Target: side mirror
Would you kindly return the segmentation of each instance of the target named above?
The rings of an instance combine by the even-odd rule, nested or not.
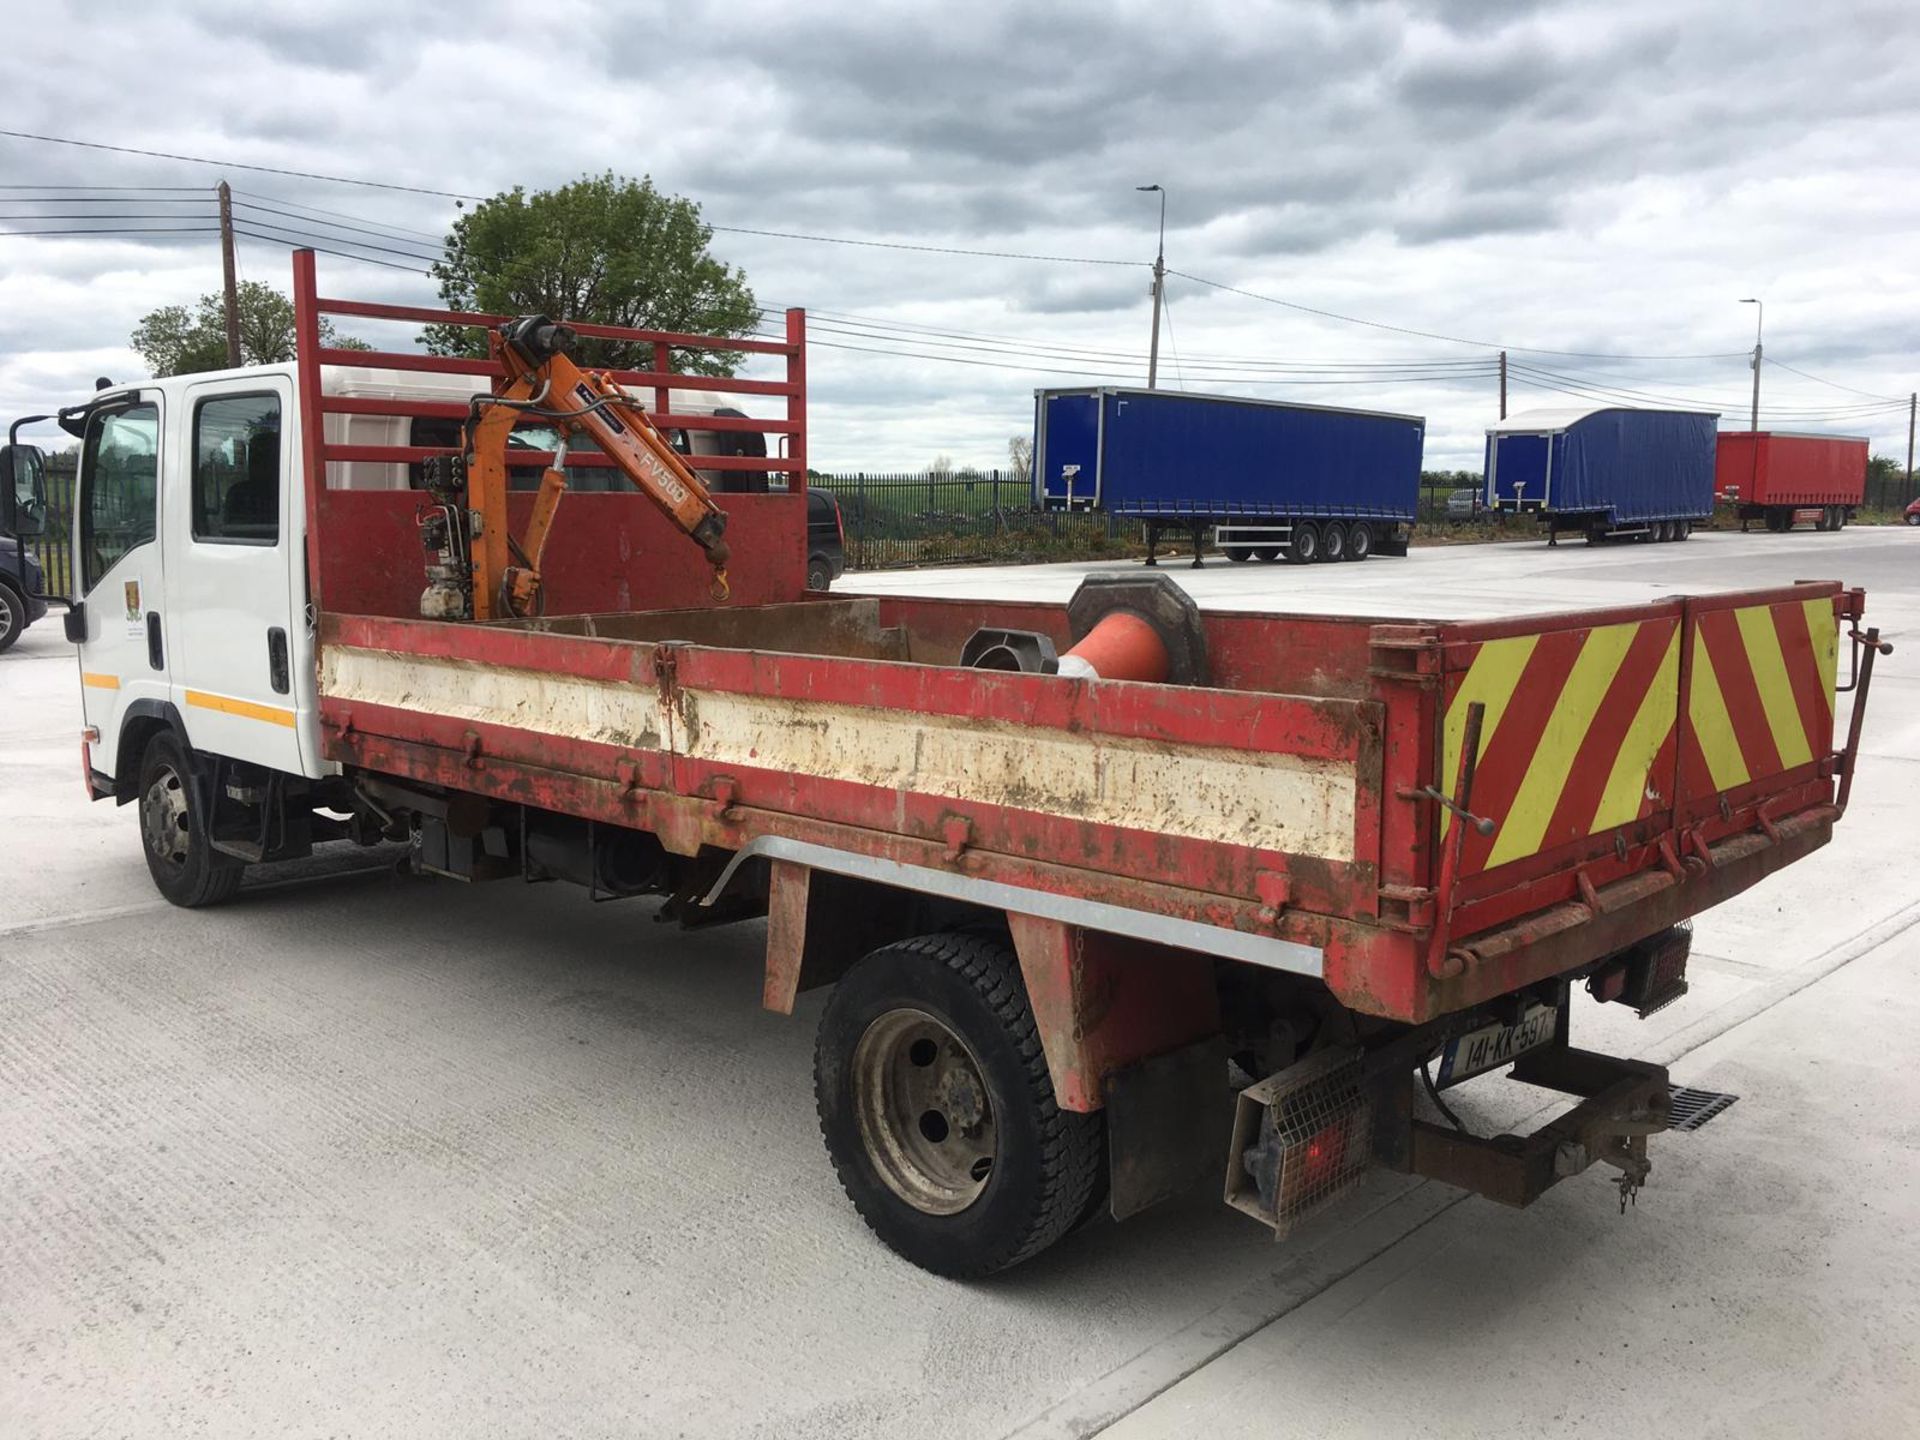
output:
[[[44,455],[36,445],[12,444],[0,448],[0,532],[22,539],[39,536],[45,531],[48,513]]]

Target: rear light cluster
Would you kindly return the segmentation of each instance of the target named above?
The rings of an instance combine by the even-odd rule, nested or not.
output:
[[[1586,986],[1594,999],[1631,1005],[1643,1019],[1686,994],[1689,987],[1685,977],[1691,946],[1691,928],[1681,924],[1645,940],[1610,961],[1590,977]]]
[[[1264,1222],[1281,1238],[1350,1189],[1372,1162],[1373,1118],[1356,1057],[1350,1052],[1328,1050],[1315,1055],[1243,1090],[1238,1097],[1225,1193],[1229,1205]]]

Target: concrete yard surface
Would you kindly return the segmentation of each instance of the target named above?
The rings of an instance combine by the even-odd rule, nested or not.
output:
[[[1851,530],[1835,535],[1702,535],[1682,546],[1442,548],[1358,565],[1168,567],[1207,607],[1419,615],[1506,614],[1829,576],[1868,588],[1870,614],[1898,647],[1876,676],[1858,789],[1833,845],[1701,919],[1689,997],[1643,1023],[1622,1007],[1576,1003],[1575,1041],[1671,1064],[1677,1082],[1739,1093],[1739,1103],[1696,1134],[1655,1139],[1653,1180],[1623,1216],[1607,1172],[1595,1169],[1519,1212],[1395,1176],[1374,1177],[1341,1213],[1286,1244],[1198,1192],[1122,1225],[1101,1222],[998,1280],[958,1285],[909,1268],[865,1232],[822,1153],[810,1085],[816,993],[789,1020],[759,1010],[761,925],[681,932],[641,902],[596,905],[566,886],[460,885],[399,877],[391,851],[337,851],[254,875],[229,907],[172,910],[148,883],[132,814],[81,795],[77,671],[56,619],[34,627],[0,665],[0,1436],[954,1436],[1896,1436],[1920,1432],[1920,880],[1920,532]],[[847,576],[839,590],[1064,598],[1090,566]],[[1544,1097],[1492,1076],[1453,1092],[1476,1129],[1522,1123]]]

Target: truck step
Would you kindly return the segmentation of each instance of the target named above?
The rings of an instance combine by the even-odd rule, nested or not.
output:
[[[1688,1132],[1697,1130],[1732,1106],[1739,1097],[1733,1094],[1678,1086],[1669,1086],[1669,1098],[1670,1130],[1674,1132]]]

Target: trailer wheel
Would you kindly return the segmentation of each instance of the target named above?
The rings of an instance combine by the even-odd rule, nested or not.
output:
[[[1292,563],[1311,563],[1319,558],[1321,549],[1321,538],[1319,528],[1311,521],[1303,521],[1294,523],[1286,553],[1287,560]]]
[[[1226,544],[1221,547],[1222,552],[1230,562],[1243,563],[1254,557],[1255,552],[1252,547],[1241,544]]]
[[[1283,553],[1283,547],[1275,546],[1263,546],[1254,550],[1255,557],[1263,562],[1273,562],[1279,560]]]
[[[1682,541],[1689,540],[1693,529],[1693,522],[1690,518],[1681,520],[1678,539]]]
[[[243,865],[238,859],[213,850],[193,788],[191,767],[185,747],[171,732],[161,732],[149,744],[140,770],[138,812],[145,854],[153,882],[167,901],[187,909],[218,904],[232,897],[239,887]]]
[[[1338,562],[1345,558],[1347,532],[1345,526],[1337,521],[1328,521],[1322,530],[1320,559],[1329,562]]]
[[[950,932],[902,941],[869,953],[838,983],[822,1015],[815,1055],[816,1100],[823,1137],[842,1186],[867,1225],[895,1252],[924,1269],[961,1279],[989,1274],[1028,1259],[1064,1236],[1094,1206],[1103,1173],[1103,1120],[1059,1109],[1016,959],[1003,936]]]
[[[1363,522],[1354,522],[1348,531],[1345,550],[1345,559],[1352,561],[1361,561],[1369,558],[1373,550],[1373,534],[1371,526]]]

